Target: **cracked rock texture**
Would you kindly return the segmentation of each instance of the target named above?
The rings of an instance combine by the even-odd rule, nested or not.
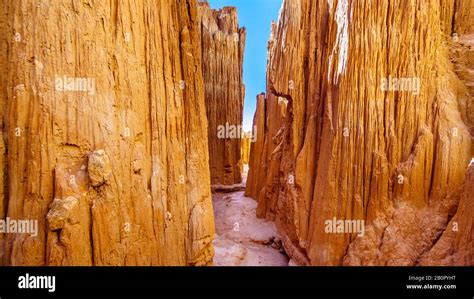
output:
[[[474,91],[474,31],[469,34],[459,36],[453,39],[451,46],[451,59],[453,63],[455,72],[458,76],[465,84],[461,86],[459,103],[461,116],[468,127],[472,136],[474,133],[474,103],[473,99]]]
[[[240,183],[242,179],[241,174],[241,139],[245,88],[243,82],[242,68],[246,34],[245,28],[239,28],[236,7],[225,7],[219,10],[212,10],[207,2],[199,2],[198,9],[202,57],[202,66],[204,79],[206,108],[208,123],[209,148],[211,181],[212,184],[229,185]],[[229,133],[221,136],[218,131]],[[220,131],[220,127],[229,129]]]
[[[241,141],[241,166],[243,170],[243,165],[247,165],[249,163],[250,153],[251,144],[254,143],[251,141],[253,141],[251,133],[247,132],[244,136]]]
[[[474,225],[473,221],[474,217],[474,202],[473,198],[474,190],[474,163],[471,163],[466,178],[463,192],[455,214],[447,225],[447,229],[442,232],[440,238],[432,248],[421,256],[419,264],[422,265],[473,265],[474,261]]]
[[[0,217],[39,220],[39,229],[37,238],[26,234],[0,234],[0,263],[4,265],[204,265],[212,263],[213,255],[214,224],[210,189],[207,132],[207,124],[200,50],[200,24],[196,1],[173,0],[153,1],[103,0],[75,1],[20,1],[0,0],[0,149]]]
[[[5,98],[4,89],[6,62],[7,64],[7,43],[3,42],[3,38],[6,34],[6,15],[4,10],[0,10],[0,218],[5,220],[7,208],[7,194],[6,190],[7,185],[6,158],[6,150],[4,128]],[[4,255],[3,245],[4,247],[5,234],[0,234],[0,265],[3,264]],[[0,2],[2,6],[3,2]]]
[[[104,150],[99,150],[92,152],[89,156],[87,169],[89,178],[92,186],[97,187],[109,182],[112,175],[111,163],[109,158],[106,154]]]
[[[258,201],[257,216],[275,220],[286,251],[294,263],[302,265],[416,265],[420,264],[473,265],[472,253],[473,219],[469,212],[472,205],[471,176],[465,181],[467,168],[473,154],[472,139],[472,97],[469,91],[472,84],[472,49],[465,43],[473,28],[473,2],[423,0],[407,1],[309,1],[285,0],[277,23],[273,24],[269,47],[266,97],[260,94],[254,121],[260,136],[252,147],[246,193]],[[325,233],[325,221],[335,218],[342,220],[364,220],[365,232],[361,237],[356,233]],[[398,91],[382,89],[382,78],[420,78],[419,93],[415,84]],[[458,222],[459,231],[452,231],[453,222]]]

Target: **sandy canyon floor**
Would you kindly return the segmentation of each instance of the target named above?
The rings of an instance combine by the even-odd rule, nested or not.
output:
[[[283,252],[281,248],[281,239],[273,222],[257,218],[256,213],[257,202],[251,198],[245,197],[243,191],[239,191],[228,193],[213,193],[213,203],[216,227],[216,237],[214,241],[215,256],[214,257],[214,265],[219,266],[288,266],[288,258]]]

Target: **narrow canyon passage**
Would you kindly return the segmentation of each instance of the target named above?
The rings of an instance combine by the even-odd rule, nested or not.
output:
[[[246,176],[250,144],[250,136],[246,136],[242,129],[245,88],[243,81],[243,63],[247,29],[239,26],[236,7],[224,7],[215,10],[206,2],[199,2],[198,9],[200,19],[203,72],[205,87],[205,97],[208,123],[209,158],[210,177],[216,234],[213,242],[215,254],[213,260],[216,266],[281,266],[288,265],[288,258],[283,253],[281,239],[273,222],[256,217],[257,202],[253,199],[244,196]],[[247,158],[244,158],[244,148],[247,148]]]
[[[415,0],[376,2],[286,0],[272,5],[241,1],[185,0],[151,1],[22,1],[0,0],[0,147],[0,266],[183,266],[236,265],[363,266],[474,265],[473,195],[474,181],[474,68],[474,1]],[[16,223],[29,223],[32,229],[19,230]]]
[[[213,243],[215,252],[214,261],[214,266],[288,266],[288,258],[284,253],[281,242],[281,238],[277,231],[274,222],[256,217],[257,202],[251,198],[245,197],[243,189],[230,192],[217,192],[213,193],[213,203],[216,231],[216,235]],[[243,180],[244,185],[247,177],[244,171]]]

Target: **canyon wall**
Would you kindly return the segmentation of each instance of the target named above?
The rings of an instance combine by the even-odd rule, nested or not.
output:
[[[467,92],[472,83],[472,55],[465,41],[472,33],[472,1],[322,1],[284,0],[278,23],[273,24],[269,47],[266,96],[259,95],[254,122],[258,135],[256,143],[252,146],[246,194],[258,200],[257,216],[274,219],[282,236],[285,250],[295,263],[302,265],[398,265],[439,264],[472,265],[473,219],[469,212],[472,201],[466,171],[472,156],[472,96]],[[365,229],[333,231],[331,223],[360,223]]]
[[[252,142],[252,136],[251,132],[246,132],[244,135],[244,136],[241,141],[241,158],[240,163],[241,161],[241,166],[242,168],[244,164],[248,164],[249,162],[250,154],[250,150]]]
[[[210,189],[206,111],[201,63],[200,26],[196,1],[172,0],[155,1],[103,0],[80,1],[18,1],[0,0],[0,47],[1,52],[0,85],[1,128],[0,149],[0,216],[16,220],[38,220],[38,234],[0,234],[0,256],[2,265],[204,265],[212,263],[214,226]],[[3,177],[7,177],[4,195]]]
[[[3,119],[5,109],[5,105],[4,103],[5,99],[4,90],[5,92],[4,82],[5,74],[4,70],[6,69],[7,55],[7,44],[3,40],[3,38],[6,34],[6,16],[4,10],[0,10],[0,219],[5,219],[6,209],[7,200],[5,190],[6,192],[6,180],[5,169],[6,167],[5,162],[6,150],[5,146],[3,130],[4,126]],[[4,242],[5,235],[0,232],[0,266],[4,258],[4,251],[2,250]]]
[[[473,198],[474,190],[474,162],[472,162],[469,167],[466,177],[464,189],[455,214],[451,219],[447,225],[448,229],[444,230],[440,238],[430,250],[426,252],[420,257],[419,264],[432,266],[441,265],[473,265],[474,261],[474,202]]]
[[[204,80],[206,108],[208,123],[208,129],[211,183],[219,185],[230,185],[240,183],[242,179],[241,174],[241,129],[243,117],[243,109],[245,90],[243,82],[243,71],[242,67],[246,34],[245,28],[239,28],[238,24],[237,11],[235,7],[225,7],[219,10],[212,10],[207,2],[200,2],[198,8],[202,58],[202,65]]]
[[[451,9],[444,10],[448,12],[446,20],[446,24],[451,27],[451,32],[460,35],[466,35],[474,33],[474,20],[473,22],[474,14],[474,3],[469,0],[459,0],[451,1],[443,0],[442,3]]]

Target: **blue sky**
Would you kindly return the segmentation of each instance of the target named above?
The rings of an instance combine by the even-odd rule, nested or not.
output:
[[[244,26],[247,30],[247,36],[245,48],[244,63],[244,83],[246,87],[246,91],[244,111],[244,119],[243,124],[245,131],[250,131],[256,106],[256,95],[261,92],[265,92],[266,85],[267,44],[270,34],[270,29],[271,21],[277,19],[282,0],[207,0],[213,9],[218,9],[227,6],[233,6],[237,7],[239,22],[239,26]]]

